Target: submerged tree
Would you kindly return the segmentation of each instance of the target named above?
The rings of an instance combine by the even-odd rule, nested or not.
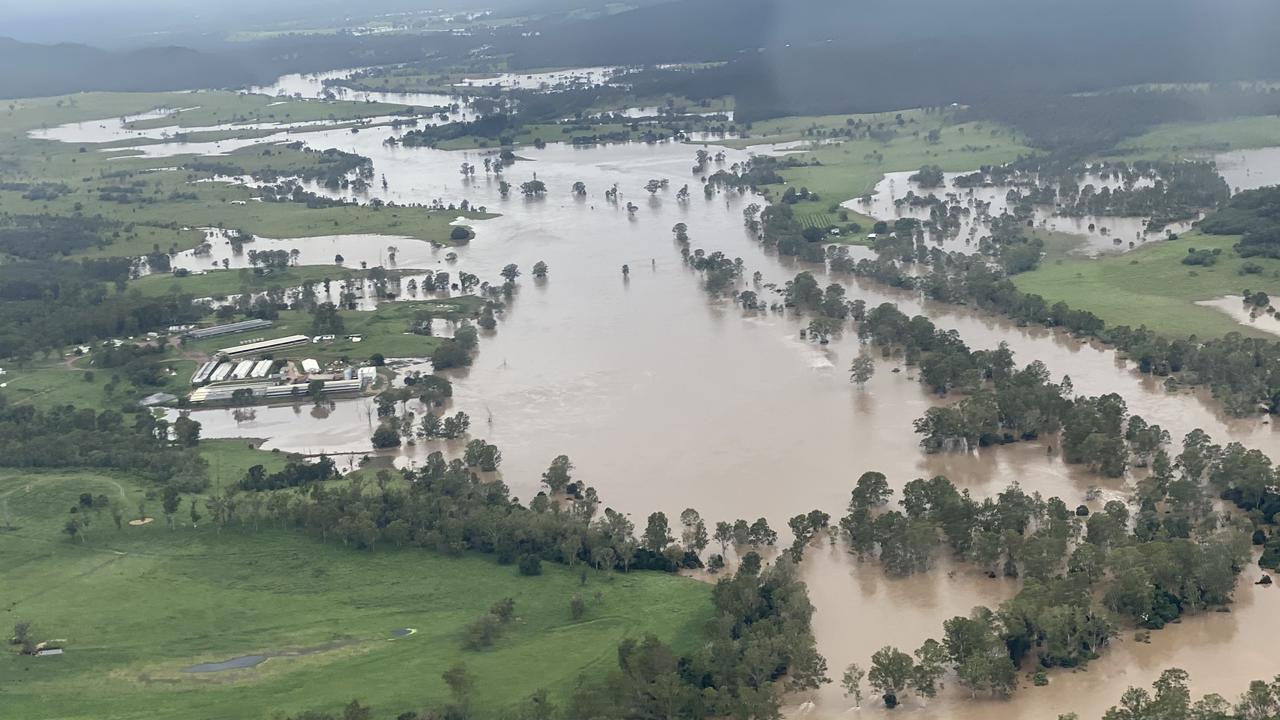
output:
[[[850,381],[860,386],[864,386],[873,377],[875,370],[875,364],[873,359],[868,355],[863,354],[854,358],[850,367]]]
[[[559,455],[552,461],[547,471],[543,473],[542,480],[555,494],[562,494],[572,480],[571,473],[573,466],[567,455]]]
[[[898,696],[907,688],[913,677],[915,666],[911,656],[890,646],[885,646],[873,654],[867,678],[872,687],[881,694],[886,707],[893,708],[899,703]]]
[[[846,697],[853,696],[856,707],[860,707],[862,700],[862,691],[861,684],[867,673],[856,663],[851,663],[845,670],[842,677],[841,682]]]

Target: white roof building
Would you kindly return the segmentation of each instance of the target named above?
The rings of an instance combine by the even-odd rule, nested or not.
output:
[[[249,343],[237,346],[222,349],[220,353],[230,358],[270,352],[306,344],[310,342],[309,336],[303,335],[292,335],[280,338]]]

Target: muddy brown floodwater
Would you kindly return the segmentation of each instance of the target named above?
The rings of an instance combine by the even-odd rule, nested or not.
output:
[[[528,148],[505,175],[514,186],[537,175],[550,189],[545,199],[499,198],[497,178],[459,174],[461,162],[480,164],[483,153],[383,146],[384,132],[308,134],[312,147],[336,147],[370,156],[389,187],[375,194],[398,203],[469,200],[504,215],[476,224],[477,240],[457,250],[460,266],[491,280],[506,263],[517,263],[526,273],[496,332],[483,334],[474,366],[454,373],[454,406],[473,417],[472,433],[502,447],[504,479],[526,501],[538,491],[538,477],[555,455],[568,454],[576,467],[573,477],[597,488],[604,501],[642,526],[649,511],[697,508],[709,522],[764,516],[778,529],[793,515],[815,508],[841,515],[856,477],[867,469],[885,472],[896,487],[916,477],[943,474],[982,497],[1013,484],[1079,504],[1090,486],[1101,486],[1105,497],[1123,497],[1124,481],[1098,479],[1064,464],[1039,444],[1022,444],[964,454],[925,455],[911,425],[935,400],[914,379],[912,370],[878,361],[876,376],[862,390],[849,383],[846,369],[860,348],[852,332],[824,347],[799,340],[802,318],[749,312],[706,295],[696,274],[683,265],[670,231],[675,222],[688,223],[692,246],[743,258],[748,279],[755,270],[779,285],[801,270],[822,271],[768,254],[743,230],[742,209],[753,198],[722,194],[706,200],[690,170],[694,146],[674,144]],[[1280,590],[1254,587],[1257,569],[1243,573],[1232,613],[1202,614],[1155,633],[1146,645],[1123,633],[1086,672],[1053,671],[1049,687],[1023,685],[1011,701],[971,700],[950,687],[924,709],[911,698],[894,715],[960,719],[1049,718],[1071,710],[1095,719],[1130,685],[1147,685],[1170,665],[1191,671],[1194,691],[1237,695],[1249,681],[1280,673],[1280,654],[1271,649],[1280,623]],[[908,649],[941,632],[942,621],[980,604],[995,605],[1017,590],[1012,582],[988,579],[961,565],[906,579],[887,579],[876,564],[859,564],[839,547],[812,549],[801,566],[815,605],[818,643],[835,679],[849,662],[863,663],[885,643]],[[1009,343],[1020,363],[1041,359],[1057,378],[1069,373],[1078,394],[1120,393],[1136,413],[1169,429],[1175,438],[1201,426],[1219,441],[1237,440],[1280,458],[1280,441],[1266,423],[1223,418],[1200,394],[1164,392],[1157,381],[1139,375],[1109,351],[1042,329],[1018,328],[1002,320],[852,282],[849,294],[871,303],[896,302],[908,313],[924,312],[977,348]],[[310,406],[257,408],[255,420],[237,423],[229,410],[196,411],[206,436],[265,437],[267,446],[299,451],[368,451],[374,416],[370,401],[358,398],[321,411]],[[385,237],[346,236],[289,242],[307,254],[376,262],[389,243]],[[816,701],[809,717],[842,717],[850,705],[833,685],[791,702]],[[436,265],[442,252],[400,241],[399,266]],[[400,452],[397,462],[413,464],[435,449],[460,450],[461,444],[419,443]],[[602,198],[613,183],[640,209],[633,216]],[[642,189],[649,178],[670,178],[672,187],[651,197]],[[551,268],[546,282],[535,282],[527,273],[541,259]],[[678,204],[673,194],[687,181],[694,190],[690,203]],[[579,179],[587,184],[588,198],[574,198],[569,187]],[[885,713],[867,700],[864,716]],[[726,149],[730,164],[747,153]]]
[[[1013,186],[997,185],[969,188],[955,185],[956,178],[967,173],[945,173],[943,187],[925,188],[910,180],[913,171],[888,172],[868,197],[843,202],[844,206],[880,220],[890,221],[900,217],[911,217],[926,221],[930,219],[929,206],[913,207],[906,202],[909,193],[924,198],[932,196],[965,213],[959,217],[960,226],[943,243],[943,249],[970,252],[975,251],[978,238],[990,234],[990,220],[1012,209],[1006,196]],[[1056,215],[1054,206],[1035,205],[1032,217],[1037,227],[1078,236],[1083,242],[1077,251],[1092,255],[1113,252],[1122,252],[1147,242],[1164,239],[1168,233],[1183,233],[1191,228],[1191,222],[1175,222],[1159,228],[1148,227],[1143,217],[1091,216],[1072,217]],[[1126,186],[1121,179],[1090,174],[1079,178],[1079,186],[1116,189]],[[1154,183],[1150,178],[1141,178],[1132,186],[1141,187]]]

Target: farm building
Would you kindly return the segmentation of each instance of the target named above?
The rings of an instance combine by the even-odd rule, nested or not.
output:
[[[234,323],[192,330],[186,333],[186,337],[193,340],[200,340],[230,334],[267,329],[274,325],[271,321],[259,319],[251,319]]]
[[[235,366],[235,363],[220,363],[212,372],[208,378],[210,382],[218,382],[226,379]]]
[[[311,339],[305,335],[292,335],[270,340],[259,341],[222,349],[218,353],[229,359],[237,359],[265,353],[269,353],[309,343]]]
[[[304,372],[311,374],[320,372],[321,368],[319,364],[315,359],[308,358],[301,361],[301,367]]]
[[[247,378],[252,371],[256,363],[252,360],[243,360],[236,365],[230,376],[234,380],[243,380]]]
[[[191,385],[200,385],[208,381],[212,373],[218,366],[218,362],[211,360],[201,364],[191,378]]]
[[[299,383],[273,385],[259,383],[201,387],[193,391],[189,399],[192,404],[227,403],[232,401],[236,391],[248,389],[255,401],[275,401],[293,399],[301,400],[309,395],[309,383]],[[321,389],[322,394],[328,395],[359,392],[365,385],[358,380],[325,381]]]
[[[269,373],[274,362],[273,360],[265,359],[255,364],[250,374],[250,377],[255,378],[265,378]]]

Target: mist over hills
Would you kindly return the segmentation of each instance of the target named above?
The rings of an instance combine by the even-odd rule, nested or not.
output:
[[[653,3],[622,13],[577,19],[563,8],[588,4],[580,0],[509,0],[507,8],[541,8],[547,13],[513,27],[484,30],[468,36],[433,33],[287,35],[249,42],[107,50],[84,45],[44,45],[0,41],[0,62],[17,70],[0,77],[0,97],[47,95],[86,90],[158,90],[237,86],[265,82],[281,74],[439,58],[460,59],[479,48],[517,68],[718,61],[722,66],[663,77],[654,90],[696,97],[734,95],[740,118],[750,120],[781,115],[873,111],[956,102],[972,104],[1016,96],[1050,96],[1143,83],[1280,78],[1280,45],[1271,41],[1272,28],[1280,27],[1280,4],[1263,0],[1127,0],[991,0],[896,2],[881,0],[683,0]]]

